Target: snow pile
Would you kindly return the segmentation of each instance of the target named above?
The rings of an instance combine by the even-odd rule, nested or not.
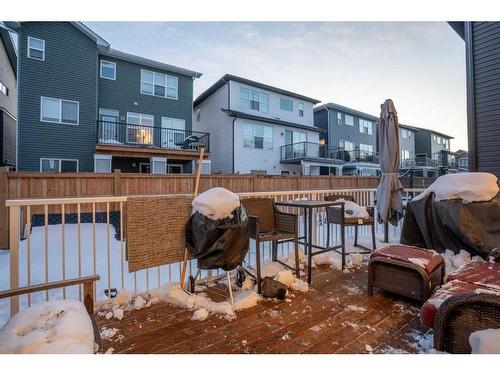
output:
[[[443,258],[445,263],[445,271],[446,275],[454,273],[460,268],[471,261],[482,261],[482,258],[478,256],[471,257],[470,253],[464,250],[460,250],[459,254],[454,254],[454,252],[448,249],[444,253],[440,254]]]
[[[361,206],[357,204],[354,202],[343,199],[339,199],[334,202],[342,202],[344,203],[344,207],[345,217],[350,218],[358,218],[367,219],[370,217],[367,211],[366,207]]]
[[[197,212],[213,220],[217,220],[225,218],[232,217],[232,212],[241,205],[238,195],[226,189],[220,187],[216,187],[198,195],[193,201],[192,204],[193,209],[192,214]]]
[[[262,298],[259,294],[252,290],[250,291],[242,291],[238,293],[235,294],[234,298],[235,310],[238,311],[242,310],[247,309],[256,305]]]
[[[209,315],[209,311],[204,308],[202,308],[197,310],[196,310],[191,318],[191,320],[202,321],[206,320]]]
[[[21,354],[37,353],[42,354],[80,354],[94,354],[94,336],[92,323],[84,305],[80,301],[68,300],[59,301],[50,301],[33,306],[16,314],[0,332],[0,353]]]
[[[292,272],[291,270],[283,270],[279,272],[278,272],[275,277],[274,279],[284,284],[289,288],[300,291],[305,292],[306,292],[310,289],[308,289],[308,284],[304,281],[295,277]]]
[[[280,282],[284,284],[289,288],[299,291],[306,292],[309,290],[308,284],[302,280],[296,277],[291,270],[287,269],[279,263],[268,260],[263,263],[261,267],[261,273],[262,277],[271,277]],[[284,263],[291,267],[295,268],[295,260],[293,255],[288,258],[284,259],[279,259]],[[300,267],[298,268],[303,269],[306,262],[306,257],[301,254],[303,256],[299,256]]]
[[[413,199],[415,200],[420,199],[434,192],[436,201],[444,200],[461,199],[464,203],[489,201],[497,195],[499,191],[497,182],[497,178],[494,174],[480,172],[474,173],[466,173],[448,174],[438,177],[435,182],[430,185],[425,191]]]
[[[472,349],[472,354],[500,354],[500,329],[487,329],[474,332],[470,335],[469,339],[469,343]]]

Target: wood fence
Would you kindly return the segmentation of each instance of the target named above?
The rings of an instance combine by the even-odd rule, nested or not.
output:
[[[5,168],[0,168],[0,248],[8,248],[8,211],[4,203],[8,199],[106,196],[121,196],[161,194],[192,193],[194,188],[194,174],[142,174],[122,173],[118,170],[112,173],[50,173],[28,172],[10,172]],[[253,174],[213,174],[201,176],[200,191],[205,191],[213,187],[222,187],[238,193],[248,192],[314,190],[376,188],[379,177],[349,176],[268,176]],[[66,213],[76,212],[76,207],[67,207]],[[50,213],[59,213],[56,206]]]

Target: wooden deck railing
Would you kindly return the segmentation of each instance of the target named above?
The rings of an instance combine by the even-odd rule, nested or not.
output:
[[[118,291],[142,292],[156,288],[166,282],[178,281],[180,274],[180,264],[167,265],[131,273],[127,271],[124,235],[123,231],[126,218],[127,196],[95,196],[93,197],[21,199],[8,200],[10,245],[9,260],[9,285],[0,285],[0,289],[11,289],[59,280],[64,280],[91,275],[99,274],[101,278],[96,287],[96,299],[100,300],[110,297],[114,288]],[[313,199],[323,199],[325,195],[336,193],[351,193],[361,205],[372,206],[374,201],[375,189],[337,189],[331,190],[277,191],[240,193],[241,197],[261,196],[272,197],[277,200],[288,200],[304,198]],[[11,315],[33,303],[57,297],[82,299],[82,291],[80,287],[67,291],[66,286],[56,294],[47,291],[28,295],[24,297],[14,296],[10,298],[10,309]],[[315,240],[321,244],[325,243],[325,228],[326,222],[324,212],[319,212],[314,221],[313,235]],[[67,222],[69,207],[77,213],[71,222]],[[286,255],[291,248],[284,243],[280,248],[281,255]],[[248,266],[255,261],[252,248],[246,260]],[[196,274],[196,261],[192,261],[189,267],[190,274]],[[413,189],[405,192],[409,194],[418,193],[421,189]],[[8,308],[4,301],[0,301],[0,309]],[[210,277],[211,273],[203,271],[201,277]],[[269,249],[264,249],[264,261],[268,256]],[[377,225],[377,232],[382,234],[382,226]],[[335,231],[333,238],[337,241],[339,234]],[[48,214],[55,211],[56,207],[58,214]],[[24,230],[25,236],[23,240],[21,234]],[[37,219],[37,226],[32,222]]]

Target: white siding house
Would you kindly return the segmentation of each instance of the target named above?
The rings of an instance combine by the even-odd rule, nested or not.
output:
[[[232,75],[226,74],[197,98],[194,103],[193,120],[193,130],[210,132],[210,156],[212,173],[249,173],[256,172],[272,175],[287,173],[319,174],[319,166],[310,164],[321,155],[319,139],[321,129],[314,127],[313,106],[320,101],[302,95]]]

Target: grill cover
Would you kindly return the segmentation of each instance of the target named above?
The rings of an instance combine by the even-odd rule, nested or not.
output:
[[[246,212],[242,205],[232,212],[233,217],[217,220],[213,220],[197,212],[191,217],[186,227],[186,241],[191,257],[197,259],[199,269],[214,269],[221,268],[226,271],[234,269],[241,264],[247,253],[249,248],[250,229],[249,222]]]
[[[465,204],[460,200],[452,200],[434,201],[434,194],[432,193],[421,199],[408,202],[404,220],[400,242],[403,244],[433,249],[439,252],[449,249],[457,253],[462,249],[474,255],[485,257],[495,248],[500,246],[500,193],[490,201],[484,202],[473,202]]]

